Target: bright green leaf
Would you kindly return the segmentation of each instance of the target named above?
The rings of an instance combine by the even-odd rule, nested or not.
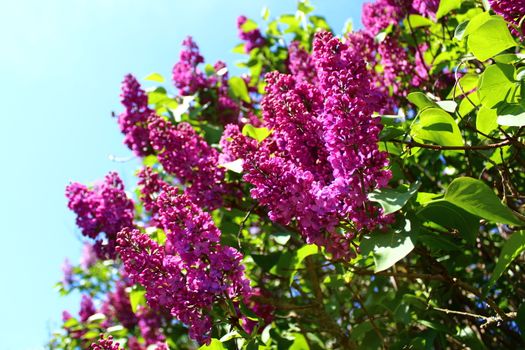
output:
[[[133,313],[137,312],[138,306],[143,305],[147,304],[146,303],[145,297],[146,291],[142,289],[135,289],[130,291],[129,296],[131,306]]]
[[[493,130],[497,129],[497,114],[496,110],[492,109],[482,106],[478,111],[476,118],[476,129],[486,134],[490,134]]]
[[[408,93],[407,99],[412,103],[417,106],[420,111],[422,111],[425,109],[429,108],[438,107],[439,106],[422,92],[413,92],[409,94]]]
[[[146,80],[153,81],[161,83],[165,81],[164,77],[161,74],[157,73],[153,73],[149,75],[144,79]]]
[[[437,108],[429,108],[421,112],[419,118],[419,122],[412,127],[411,134],[414,138],[435,143],[439,145],[448,146],[462,146],[464,145],[462,137],[458,126],[452,117],[444,110]]]
[[[396,189],[387,189],[389,188],[378,189],[374,191],[368,195],[368,200],[379,203],[383,209],[383,212],[385,215],[393,213],[401,209],[408,201],[416,193],[419,188],[421,184],[417,182],[408,187],[409,186],[401,186]]]
[[[238,159],[233,161],[221,164],[219,166],[226,168],[228,170],[232,171],[236,173],[242,173],[243,169],[243,161],[242,159]]]
[[[295,338],[292,344],[289,348],[289,350],[309,350],[310,348],[308,344],[308,343],[303,335],[299,333],[295,333],[291,335]]]
[[[445,194],[444,199],[472,214],[493,222],[522,226],[524,223],[517,218],[508,207],[504,206],[491,188],[481,181],[470,177],[461,177],[452,181],[448,187]]]
[[[242,130],[242,134],[246,136],[248,136],[260,142],[267,138],[271,133],[269,129],[264,127],[258,128],[250,124],[246,124],[243,128]]]
[[[502,249],[494,270],[492,275],[488,283],[489,286],[491,286],[497,281],[512,262],[525,248],[525,231],[515,231],[511,236],[505,243]]]
[[[360,247],[363,254],[366,255],[372,251],[375,264],[374,272],[379,272],[389,268],[409,254],[414,249],[414,245],[411,239],[408,235],[398,232],[383,233],[381,232],[376,232],[368,237],[364,237]]]
[[[209,345],[204,345],[199,348],[199,350],[223,350],[224,348],[220,340],[213,338],[210,343]]]
[[[430,26],[434,24],[435,23],[431,20],[427,18],[420,15],[414,14],[412,14],[407,17],[404,21],[404,23],[405,27],[409,27],[414,28]]]
[[[441,0],[437,11],[436,14],[436,18],[439,19],[444,16],[448,14],[451,11],[457,9],[461,7],[461,0]]]
[[[483,24],[468,36],[468,46],[470,50],[480,61],[484,61],[507,49],[508,49],[517,45],[508,29],[507,24],[500,16],[492,16],[488,21]]]
[[[251,101],[245,81],[241,78],[235,76],[229,79],[229,86],[230,90],[234,97],[238,98],[248,103]]]
[[[481,77],[479,88],[479,95],[481,103],[485,106],[490,108],[503,101],[505,101],[510,94],[511,90],[517,86],[513,81],[514,75],[514,69],[512,65],[496,63],[487,67]]]

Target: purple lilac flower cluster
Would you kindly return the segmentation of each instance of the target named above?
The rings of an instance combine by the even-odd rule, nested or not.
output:
[[[262,103],[265,126],[272,129],[272,134],[260,144],[242,135],[236,126],[227,127],[222,139],[223,152],[231,153],[225,158],[244,160],[244,180],[254,185],[250,195],[269,208],[269,219],[288,225],[294,221],[308,243],[314,243],[325,247],[336,259],[351,259],[355,254],[350,243],[356,232],[364,228],[371,229],[389,220],[382,216],[379,209],[368,202],[367,195],[372,190],[386,185],[390,177],[390,172],[384,169],[388,165],[386,153],[378,151],[377,141],[381,126],[378,119],[372,117],[372,112],[379,107],[370,102],[376,101],[364,60],[360,54],[327,32],[316,34],[312,58],[317,82],[315,86],[291,75],[272,73],[267,75],[267,92]],[[343,230],[342,226],[352,227]]]
[[[288,53],[289,53],[287,65],[290,73],[295,76],[296,79],[301,80],[305,80],[309,82],[314,83],[315,75],[315,69],[310,55],[305,49],[301,47],[299,41],[293,41],[288,48]]]
[[[261,47],[266,44],[266,40],[261,34],[260,30],[257,28],[246,30],[245,31],[244,26],[248,20],[246,16],[238,16],[237,21],[238,35],[241,40],[245,41],[245,52],[248,53],[252,51],[253,49]]]
[[[113,337],[112,336],[104,337],[104,335],[101,335],[99,340],[91,345],[91,350],[123,350],[118,342],[117,343],[113,341]]]
[[[110,327],[112,319],[115,319],[127,329],[133,329],[138,323],[137,317],[132,310],[128,292],[126,291],[127,285],[121,281],[116,283],[114,291],[108,293],[107,298],[101,306],[101,311],[106,317],[105,327]]]
[[[525,33],[525,20],[522,24],[521,22],[523,17],[525,16],[525,0],[489,0],[490,5],[494,12],[500,15],[508,22],[514,25],[511,29],[515,35],[519,36],[523,36]],[[521,27],[516,28],[521,24]]]
[[[373,37],[390,25],[397,25],[403,18],[409,14],[419,14],[428,17],[434,17],[439,4],[439,0],[378,0],[371,3],[364,3],[362,10],[362,21],[365,28]]]
[[[194,202],[203,207],[214,209],[222,205],[222,196],[226,191],[223,182],[225,172],[223,168],[218,167],[218,152],[209,145],[202,137],[198,135],[190,124],[182,123],[175,125],[155,115],[150,121],[149,129],[152,145],[157,154],[159,161],[167,172],[174,175],[183,184],[187,186],[185,191]]]
[[[220,245],[220,232],[213,222],[210,215],[202,210],[192,202],[188,196],[179,194],[177,189],[169,186],[163,186],[162,192],[156,197],[157,218],[159,227],[167,233],[166,245],[161,246],[137,230],[125,229],[119,233],[117,249],[131,279],[145,287],[147,300],[153,308],[167,308],[173,316],[190,327],[190,337],[202,343],[210,340],[212,321],[209,313],[214,304],[222,299],[248,296],[250,292],[249,282],[244,275],[244,269],[241,265],[241,254],[233,248]]]
[[[420,45],[413,53],[399,43],[395,30],[387,37],[379,42],[374,40],[374,36],[391,24],[397,24],[408,14],[415,13],[429,17],[434,16],[439,2],[431,0],[427,1],[422,0],[413,2],[402,0],[380,0],[373,3],[364,4],[362,20],[366,29],[357,32],[349,33],[346,39],[349,46],[363,55],[368,65],[373,84],[379,94],[377,96],[382,102],[382,107],[378,111],[384,113],[392,113],[395,108],[395,96],[401,97],[406,96],[409,87],[419,87],[423,90],[427,88],[425,84],[429,81],[428,69],[422,54],[429,48],[425,45]],[[414,61],[409,59],[415,57]],[[443,75],[444,79],[448,75]]]
[[[116,172],[110,172],[105,178],[103,182],[95,184],[93,188],[89,188],[84,185],[77,183],[72,183],[66,187],[66,196],[68,200],[68,206],[77,216],[76,223],[80,228],[83,235],[96,240],[94,248],[98,257],[102,259],[114,258],[114,251],[117,233],[124,228],[133,226],[133,212],[134,208],[133,201],[128,198],[124,190],[124,184]],[[99,236],[101,232],[105,233],[106,243]]]
[[[187,37],[182,44],[184,49],[180,53],[180,60],[174,65],[172,73],[172,78],[175,85],[180,91],[180,95],[187,96],[192,95],[207,85],[206,78],[203,72],[199,70],[198,65],[204,62],[204,58],[199,51],[198,45],[193,41],[192,37]]]
[[[92,298],[88,295],[82,295],[82,296],[79,313],[80,320],[83,322],[86,322],[90,316],[94,315],[96,313],[96,309],[93,302]]]
[[[127,74],[122,83],[121,102],[126,110],[119,115],[118,120],[121,131],[125,135],[124,142],[137,156],[145,156],[152,153],[152,148],[149,141],[149,132],[147,128],[147,119],[153,112],[148,106],[148,98],[145,92],[141,87],[136,78],[132,74]]]
[[[183,41],[183,49],[180,54],[180,59],[174,66],[172,73],[172,80],[182,96],[190,96],[199,93],[200,103],[208,106],[201,112],[201,117],[209,121],[224,124],[238,121],[240,117],[240,110],[239,103],[231,98],[228,93],[229,87],[227,69],[226,64],[221,61],[216,62],[214,66],[214,73],[207,77],[198,67],[204,60],[197,45],[190,36]]]

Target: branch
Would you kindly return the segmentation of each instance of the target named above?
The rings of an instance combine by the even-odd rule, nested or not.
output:
[[[390,140],[389,142],[395,143],[399,143],[404,144],[410,147],[417,147],[435,150],[441,151],[442,150],[486,150],[498,148],[513,144],[512,140],[507,140],[497,143],[485,145],[469,146],[445,146],[429,144],[425,144],[414,141]]]

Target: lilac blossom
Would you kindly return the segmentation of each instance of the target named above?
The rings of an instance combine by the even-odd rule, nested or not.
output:
[[[88,295],[83,294],[85,295],[82,296],[81,303],[79,313],[80,319],[82,322],[86,322],[90,316],[94,315],[96,313],[96,309],[93,302],[92,298]]]
[[[165,186],[157,198],[158,216],[159,226],[167,233],[166,246],[161,246],[139,231],[126,229],[119,233],[119,245],[118,250],[131,279],[145,287],[148,303],[154,308],[164,308],[170,311],[172,315],[190,327],[190,337],[202,343],[210,340],[212,321],[209,313],[213,304],[223,299],[249,295],[250,289],[248,281],[244,275],[244,268],[240,265],[242,256],[233,248],[220,245],[220,232],[213,222],[210,215],[199,208],[185,195],[180,195],[174,187]]]
[[[231,126],[227,128],[221,143],[225,159],[243,158],[244,180],[254,185],[250,195],[269,209],[268,215],[271,220],[287,225],[296,223],[307,242],[323,246],[337,259],[350,259],[356,254],[352,248],[352,240],[357,232],[363,229],[370,230],[386,222],[379,208],[368,202],[367,194],[376,188],[385,187],[390,177],[390,172],[384,169],[388,165],[386,153],[378,151],[378,136],[381,129],[380,121],[371,114],[379,108],[371,80],[362,55],[327,32],[317,34],[314,41],[312,59],[316,74],[316,86],[290,75],[275,73],[268,74],[266,93],[262,105],[265,126],[272,129],[272,134],[259,144],[241,134],[238,128]]]
[[[104,337],[104,335],[101,335],[99,340],[95,343],[92,343],[91,348],[91,350],[123,350],[118,342],[117,343],[113,341],[113,337],[112,336]]]
[[[522,19],[525,14],[525,0],[489,0],[490,5],[494,12],[501,16],[508,22],[512,24],[511,28],[512,32],[516,35],[521,36],[525,33],[525,22],[522,22]],[[518,26],[521,24],[521,27]]]
[[[222,203],[222,196],[226,191],[223,182],[225,172],[223,168],[218,167],[218,152],[207,144],[201,136],[197,134],[191,125],[187,123],[182,123],[175,125],[159,117],[155,117],[150,124],[150,136],[154,148],[157,153],[159,161],[167,172],[177,177],[180,182],[186,186],[185,192],[199,205],[212,209],[219,207]]]
[[[174,65],[172,73],[172,78],[175,85],[179,90],[181,95],[186,96],[193,95],[200,89],[206,86],[206,77],[198,68],[199,64],[204,62],[204,58],[200,55],[198,46],[197,45],[190,36],[184,40],[182,44],[184,48],[180,53],[180,60]]]
[[[117,173],[111,172],[105,177],[104,181],[96,184],[91,189],[79,183],[73,183],[67,186],[66,191],[66,196],[68,199],[68,206],[77,216],[76,222],[81,230],[83,235],[96,240],[94,248],[97,254],[100,259],[114,258],[114,249],[117,232],[124,228],[133,226],[133,215],[134,206],[132,200],[128,198],[125,192],[123,183]],[[105,243],[100,236],[101,232],[105,233]]]
[[[252,51],[253,49],[261,47],[266,44],[266,40],[261,34],[260,30],[257,28],[246,30],[243,27],[248,21],[247,17],[243,16],[238,16],[237,21],[238,35],[241,40],[245,41],[245,52],[248,53]]]
[[[118,118],[119,125],[122,132],[125,136],[124,143],[138,156],[145,156],[152,153],[152,149],[149,140],[149,135],[147,127],[147,120],[149,115],[154,112],[148,106],[148,97],[137,80],[132,74],[127,74],[122,83],[121,102],[126,110],[120,114]]]

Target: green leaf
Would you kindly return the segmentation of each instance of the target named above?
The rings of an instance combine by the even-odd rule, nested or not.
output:
[[[463,140],[458,126],[452,117],[444,110],[437,108],[429,108],[421,112],[419,118],[419,122],[412,127],[411,134],[413,137],[424,141],[428,141],[445,146],[463,146]]]
[[[242,173],[243,169],[243,160],[241,159],[237,159],[237,160],[221,164],[218,165],[225,168],[228,170],[232,171],[236,173]]]
[[[486,134],[490,134],[493,130],[497,129],[497,114],[496,110],[492,109],[482,106],[478,111],[476,118],[476,129]]]
[[[474,32],[481,26],[491,19],[491,14],[488,12],[484,11],[474,16],[468,23],[463,34],[464,37]]]
[[[467,94],[474,89],[478,87],[479,79],[479,75],[471,73],[467,73],[459,79],[457,84],[454,89],[453,88],[450,95],[449,93],[449,98],[461,96],[464,94]]]
[[[209,345],[204,345],[199,348],[199,350],[223,350],[224,348],[220,340],[213,338],[210,343]]]
[[[445,193],[444,199],[472,214],[493,222],[515,225],[519,226],[525,224],[517,218],[508,207],[504,206],[491,188],[481,181],[470,177],[461,177],[452,181],[448,187]]]
[[[445,200],[438,200],[429,203],[416,214],[423,219],[431,221],[449,230],[453,229],[457,230],[464,239],[470,244],[474,244],[478,235],[479,227],[479,218],[471,214],[457,206]]]
[[[377,189],[368,195],[368,200],[379,203],[383,209],[383,212],[385,215],[393,213],[401,209],[408,201],[412,197],[416,194],[421,184],[422,183],[416,182],[409,187],[405,185],[400,187],[396,189],[389,189],[385,188],[381,189]]]
[[[251,101],[245,81],[242,78],[234,76],[229,79],[229,87],[231,92],[233,96],[244,101],[248,103]]]
[[[479,95],[481,103],[485,106],[490,108],[503,101],[505,101],[511,90],[517,86],[513,81],[514,75],[514,68],[512,65],[497,63],[486,68],[481,77],[479,88]]]
[[[261,18],[266,21],[266,19],[267,21],[270,15],[270,11],[269,8],[265,6],[265,7],[262,8],[261,13]]]
[[[460,41],[463,39],[467,26],[469,23],[468,21],[464,21],[457,26],[454,33],[454,38]]]
[[[303,335],[299,333],[294,333],[291,335],[295,338],[292,344],[289,348],[289,350],[309,350],[310,348],[308,344],[308,343]]]
[[[500,16],[493,16],[468,36],[468,46],[470,50],[479,61],[484,61],[507,49],[508,49],[517,45],[513,38],[508,29],[507,24]]]
[[[248,32],[258,28],[258,26],[256,22],[250,19],[248,19],[242,24],[241,29],[244,32]]]
[[[404,21],[405,28],[406,27],[410,27],[414,28],[430,26],[434,24],[435,23],[431,20],[427,18],[420,15],[414,14],[412,14],[407,17]]]
[[[511,236],[505,243],[502,249],[494,270],[492,275],[488,283],[489,286],[491,286],[497,281],[512,262],[525,248],[525,231],[515,231]]]
[[[456,102],[452,100],[441,100],[443,101],[438,101],[436,102],[439,107],[446,111],[450,113],[454,113],[457,107],[458,106]]]
[[[145,297],[146,291],[142,289],[134,289],[130,291],[129,296],[131,306],[133,313],[137,312],[138,306],[143,305],[147,304],[146,303]]]
[[[281,252],[275,252],[271,253],[267,254],[269,255],[257,254],[251,254],[251,256],[256,264],[260,267],[261,267],[263,271],[267,272],[272,270],[271,269],[281,260],[280,258],[283,253]]]
[[[409,236],[400,232],[392,232],[388,233],[375,232],[370,237],[365,237],[361,243],[361,250],[364,255],[368,255],[372,251],[375,264],[374,270],[376,273],[387,269],[406,256],[414,249],[414,244]]]
[[[248,136],[260,142],[267,138],[271,133],[271,132],[268,128],[264,127],[258,128],[250,124],[246,124],[243,128],[242,130],[242,134],[246,136]]]
[[[420,111],[422,111],[425,109],[429,108],[438,107],[439,106],[422,92],[411,92],[407,97],[408,100],[412,103],[417,106]]]
[[[441,0],[437,11],[436,14],[436,19],[440,19],[442,17],[446,15],[451,11],[455,9],[457,9],[461,7],[461,0]]]
[[[144,79],[147,80],[151,81],[160,82],[161,83],[165,81],[164,77],[161,74],[157,73],[153,73],[149,75]]]
[[[510,105],[502,110],[502,114],[497,116],[497,124],[505,126],[525,126],[525,109],[519,105]]]
[[[286,245],[286,244],[289,240],[291,237],[292,236],[288,233],[285,233],[282,232],[278,233],[272,234],[272,238],[276,241],[275,242],[281,245]]]

